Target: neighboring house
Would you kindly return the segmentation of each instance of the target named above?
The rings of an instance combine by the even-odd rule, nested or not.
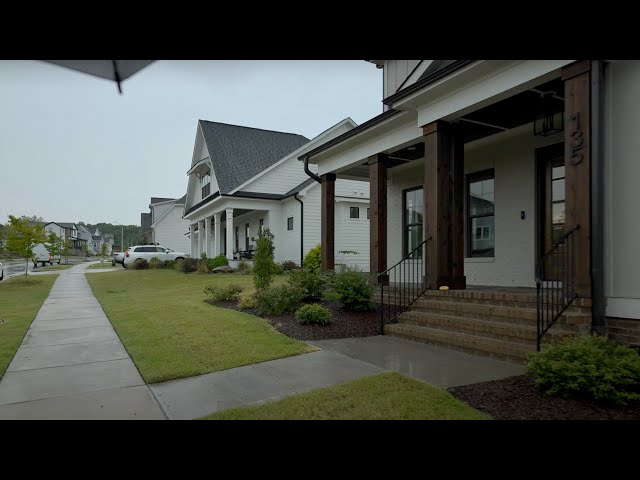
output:
[[[113,234],[102,234],[97,227],[96,230],[92,236],[90,247],[93,252],[97,255],[100,255],[102,251],[102,245],[105,244],[107,245],[107,250],[106,254],[110,256],[112,253],[112,247],[115,241]]]
[[[412,281],[395,279],[395,283],[413,287],[414,296],[403,299],[405,309],[417,298],[425,315],[411,325],[405,314],[395,318],[402,324],[386,327],[392,334],[521,358],[521,338],[536,338],[536,308],[540,313],[542,330],[568,306],[567,317],[601,332],[626,343],[640,343],[640,256],[637,251],[640,224],[637,220],[640,136],[632,134],[640,120],[640,61],[500,60],[370,60],[384,70],[384,113],[300,156],[300,160],[316,166],[330,200],[335,175],[371,182],[371,271],[379,274],[400,261],[401,265],[379,278],[380,283],[394,285],[394,274],[412,264],[419,270]],[[340,237],[337,231],[323,221],[323,269],[332,269],[335,260],[330,253]],[[524,319],[522,328],[496,334],[497,312]],[[521,302],[516,313],[500,310],[497,291],[507,299]],[[323,202],[323,219],[333,216],[334,201]],[[434,294],[445,295],[448,303],[433,306]],[[462,289],[473,289],[464,304],[454,305],[463,295]],[[536,284],[556,302],[535,295]],[[563,328],[560,321],[549,330],[551,336]],[[450,287],[449,292],[429,292],[442,286]],[[467,313],[451,320],[454,311]],[[545,254],[557,243],[552,255]],[[492,306],[489,313],[481,304]],[[418,246],[412,258],[406,257]]]
[[[87,241],[79,235],[78,225],[74,223],[64,222],[49,222],[44,224],[45,234],[54,233],[66,242],[70,240],[71,252],[72,255],[83,255],[82,245]]]
[[[149,217],[151,221],[149,239],[150,243],[157,244],[171,249],[178,252],[191,252],[191,243],[189,237],[184,234],[189,232],[189,222],[182,218],[186,195],[178,199],[172,199],[152,197],[149,205],[150,211]]]
[[[231,260],[252,257],[260,229],[268,228],[274,236],[275,260],[300,263],[309,250],[320,243],[320,185],[306,175],[297,158],[304,153],[354,128],[356,124],[349,118],[340,122],[311,140],[296,134],[272,131],[200,120],[198,124],[191,167],[187,173],[189,178],[183,216],[190,224],[191,255],[198,258],[204,251],[209,257],[224,254]],[[339,263],[357,266],[366,271],[368,265],[368,223],[369,191],[367,182],[347,180],[336,181],[335,206],[338,237],[337,251],[354,251],[358,254],[339,254]]]
[[[78,238],[85,242],[87,246],[87,253],[94,255],[97,253],[92,249],[93,241],[93,236],[89,229],[85,225],[81,224],[77,224],[78,234]]]

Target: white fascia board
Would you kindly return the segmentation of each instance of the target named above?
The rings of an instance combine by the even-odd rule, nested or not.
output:
[[[347,124],[351,125],[351,128],[355,128],[357,125],[349,116],[318,135],[311,140],[269,167],[256,175],[228,193],[232,194],[242,189],[251,183],[255,181],[267,173],[281,165],[285,162],[293,157],[298,157],[310,150],[315,146],[322,143],[320,140],[332,133],[340,127]]]
[[[340,197],[336,196],[335,198],[335,202],[338,203],[342,202],[347,203],[370,203],[370,199],[368,198],[356,197]]]

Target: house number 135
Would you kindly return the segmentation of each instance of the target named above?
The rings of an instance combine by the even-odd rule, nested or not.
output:
[[[574,165],[581,163],[583,159],[582,149],[583,145],[583,132],[581,128],[580,121],[580,112],[576,112],[573,116],[571,116],[570,120],[575,122],[575,129],[571,133],[571,137],[572,141],[569,145],[571,149],[571,163]]]

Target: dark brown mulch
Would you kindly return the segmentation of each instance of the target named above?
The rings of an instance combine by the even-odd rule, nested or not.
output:
[[[448,390],[452,395],[477,409],[490,415],[496,420],[640,420],[640,402],[618,407],[599,405],[584,400],[570,399],[546,395],[534,385],[533,380],[526,375],[522,375],[499,380],[457,387],[453,387]]]
[[[330,325],[299,324],[293,313],[281,316],[263,316],[267,321],[278,331],[292,338],[303,340],[316,340],[355,337],[362,337],[380,335],[379,315],[375,311],[367,312],[351,312],[343,311],[337,303],[324,300],[318,303],[330,310],[333,315],[333,321]],[[207,299],[206,302],[219,307],[231,309],[259,316],[255,310],[240,309],[236,301],[225,301],[217,302]]]

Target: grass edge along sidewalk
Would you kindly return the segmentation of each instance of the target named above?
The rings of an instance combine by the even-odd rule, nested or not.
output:
[[[215,284],[239,283],[243,277],[249,282],[250,276],[184,274],[170,270],[147,270],[137,271],[128,269],[116,272],[86,274],[86,277],[93,291],[143,378],[148,384],[209,373],[314,351],[318,348],[279,333],[263,319],[246,313],[212,306],[204,301],[203,286]]]
[[[55,274],[38,276],[28,276],[26,280],[22,274],[0,282],[0,377],[1,379],[22,342],[32,322],[35,318],[42,305],[47,298],[54,283],[59,276]]]

